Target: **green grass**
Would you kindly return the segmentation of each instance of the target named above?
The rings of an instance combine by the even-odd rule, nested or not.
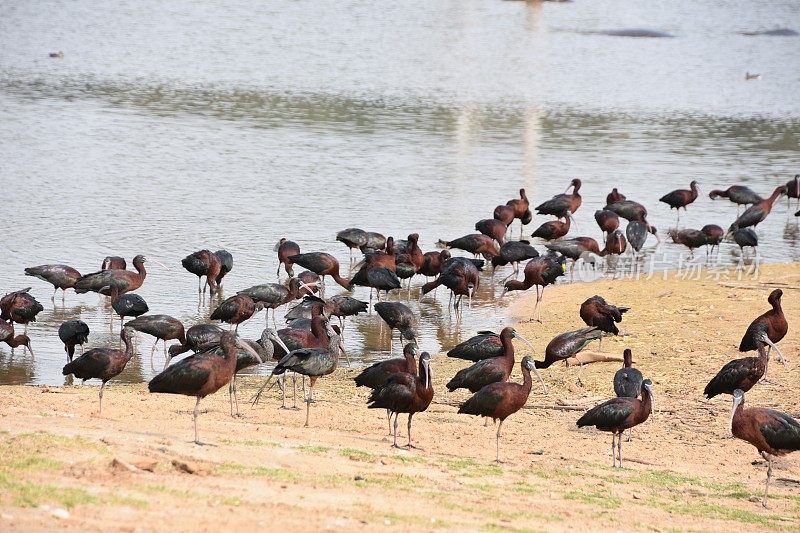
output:
[[[316,445],[299,445],[294,448],[300,451],[311,454],[320,455],[325,454],[331,450],[331,448],[326,446]]]
[[[22,507],[36,507],[46,503],[61,506],[70,509],[78,505],[98,503],[98,498],[90,495],[87,491],[81,488],[69,487],[61,487],[40,483],[34,483],[23,480],[14,479],[9,475],[0,472],[0,494],[10,496],[13,504]]]
[[[301,476],[297,473],[288,469],[258,466],[254,467],[244,465],[237,463],[227,462],[219,464],[214,467],[214,473],[220,475],[242,476],[267,478],[279,481],[298,481]]]
[[[339,451],[339,455],[349,458],[356,461],[370,462],[376,460],[378,456],[362,450],[351,448],[344,448]]]
[[[564,494],[564,499],[569,500],[576,501],[604,509],[618,509],[621,505],[621,499],[612,495],[607,491],[599,491],[595,492],[579,490],[573,490]]]
[[[496,464],[488,464],[482,463],[470,458],[454,458],[452,459],[442,459],[441,463],[451,471],[455,471],[462,475],[469,477],[473,477],[494,475],[495,476],[502,475],[503,471],[502,467]]]
[[[673,500],[668,502],[664,501],[648,502],[648,505],[654,507],[670,512],[702,518],[729,520],[749,524],[753,524],[772,528],[781,527],[783,520],[771,514],[760,514],[755,512],[733,508],[713,503],[703,502],[682,502]]]
[[[263,440],[247,439],[243,440],[233,439],[222,439],[221,442],[230,445],[236,445],[257,447],[261,447],[278,448],[282,446],[275,442],[267,441]]]

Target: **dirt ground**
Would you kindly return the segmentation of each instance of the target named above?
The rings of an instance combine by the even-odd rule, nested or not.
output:
[[[655,383],[655,412],[622,447],[625,469],[611,469],[610,434],[574,426],[583,409],[613,395],[611,380],[620,363],[596,363],[584,367],[581,387],[576,384],[577,369],[557,365],[542,372],[551,391],[545,397],[536,382],[525,409],[506,420],[502,441],[503,464],[494,464],[494,427],[455,411],[467,393],[447,393],[443,383],[467,363],[437,355],[432,362],[436,395],[429,411],[414,418],[415,451],[392,450],[384,411],[366,409],[366,390],[353,387],[354,370],[341,370],[319,381],[309,429],[303,427],[304,412],[280,410],[276,389],[256,409],[244,403],[241,418],[231,418],[224,390],[203,401],[198,431],[205,447],[191,443],[193,397],[148,394],[146,387],[112,384],[106,389],[103,418],[97,416],[97,387],[3,387],[0,391],[0,527],[4,531],[60,528],[88,530],[204,530],[269,528],[365,530],[383,526],[394,530],[673,531],[800,530],[800,453],[778,460],[768,510],[760,505],[767,468],[752,446],[728,437],[729,396],[707,401],[701,395],[704,385],[725,362],[738,356],[737,345],[749,321],[769,307],[765,300],[773,285],[785,286],[784,307],[791,329],[780,345],[789,362],[785,368],[772,361],[769,384],[759,384],[747,396],[747,404],[773,407],[798,416],[800,391],[791,387],[800,361],[796,319],[800,316],[800,264],[763,266],[758,280],[681,279],[676,277],[569,284],[546,290],[541,323],[531,321],[532,294],[517,297],[512,308],[518,331],[532,341],[540,357],[553,335],[583,326],[577,312],[581,301],[595,293],[632,308],[621,325],[627,335],[603,340],[603,351],[616,356],[630,346],[637,366]],[[240,380],[240,397],[245,403],[262,380]],[[517,359],[530,351],[518,342]]]

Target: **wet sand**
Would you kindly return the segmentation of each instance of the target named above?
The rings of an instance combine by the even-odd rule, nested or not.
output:
[[[800,454],[777,460],[768,510],[759,505],[767,468],[751,445],[728,437],[729,397],[704,400],[701,389],[726,361],[738,357],[738,343],[749,321],[767,309],[766,297],[774,286],[784,287],[784,307],[791,329],[780,345],[789,362],[785,368],[772,360],[769,384],[759,384],[747,396],[747,404],[773,407],[798,416],[800,393],[793,385],[800,343],[793,317],[800,316],[800,264],[764,265],[757,280],[680,279],[673,274],[638,280],[605,280],[546,289],[541,323],[531,321],[533,292],[515,298],[510,322],[541,352],[555,334],[584,326],[577,314],[581,301],[595,293],[632,308],[621,325],[627,335],[603,340],[602,352],[617,356],[630,346],[637,366],[655,383],[655,412],[622,447],[625,469],[611,469],[610,435],[573,425],[584,409],[612,395],[611,379],[620,363],[594,363],[583,368],[582,387],[575,383],[577,369],[556,365],[542,372],[551,392],[545,397],[535,382],[526,409],[506,420],[503,429],[501,466],[494,463],[494,427],[455,412],[467,392],[447,393],[443,384],[468,363],[436,355],[432,364],[436,394],[430,410],[414,418],[415,450],[392,450],[384,411],[365,408],[366,390],[353,387],[354,370],[341,370],[319,381],[309,429],[303,427],[304,411],[281,411],[276,389],[255,409],[245,403],[262,380],[250,377],[239,381],[243,417],[231,418],[224,390],[203,401],[198,431],[206,447],[191,443],[193,398],[149,394],[144,385],[109,384],[105,392],[103,418],[97,416],[97,387],[3,387],[0,408],[0,528],[7,531],[63,527],[75,530],[218,530],[223,528],[368,529],[384,526],[397,530],[641,530],[645,531],[710,530],[798,530],[800,521]],[[530,351],[518,342],[517,359]],[[406,434],[402,416],[402,444]]]

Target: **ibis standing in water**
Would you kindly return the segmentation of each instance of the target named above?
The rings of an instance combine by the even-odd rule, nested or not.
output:
[[[122,257],[118,256],[106,256],[102,262],[101,267],[101,271],[108,270],[125,270],[127,266],[126,260]]]
[[[417,320],[413,312],[409,307],[402,303],[396,302],[378,302],[374,307],[379,316],[387,323],[390,329],[390,353],[393,353],[393,330],[398,329],[400,335],[401,347],[403,338],[416,343],[417,332],[416,330]]]
[[[800,174],[796,174],[794,177],[785,184],[786,189],[787,201],[787,206],[790,206],[790,199],[793,198],[797,200],[796,207],[800,204]]]
[[[433,281],[427,283],[422,286],[420,292],[420,298],[440,285],[444,285],[449,288],[456,297],[453,305],[458,315],[461,312],[460,305],[463,295],[468,295],[471,301],[472,294],[479,289],[480,282],[479,271],[473,262],[468,259],[460,257],[455,257],[447,260],[443,266],[440,275]]]
[[[607,401],[591,409],[578,419],[576,424],[580,428],[586,426],[596,426],[598,430],[612,432],[612,465],[622,467],[621,445],[623,432],[646,421],[651,413],[653,400],[652,382],[646,378],[641,385],[641,393],[642,399],[626,397],[618,397]]]
[[[607,206],[608,205],[624,201],[626,200],[626,196],[618,191],[616,187],[607,195],[606,202]]]
[[[620,334],[616,324],[622,322],[622,315],[631,309],[628,307],[620,306],[616,306],[608,302],[601,296],[595,295],[583,302],[579,312],[581,319],[585,322],[587,326],[596,326],[601,332],[599,347],[601,346],[603,337],[602,333],[608,333],[615,336]]]
[[[133,293],[127,293],[117,297],[115,300],[112,300],[112,308],[122,321],[128,316],[137,317],[149,312],[149,308],[145,300],[137,294]],[[113,326],[113,314],[112,316],[112,328]]]
[[[546,241],[555,240],[565,236],[569,231],[572,219],[571,212],[567,209],[566,214],[567,216],[563,222],[559,220],[545,222],[534,231],[531,236],[540,238]]]
[[[746,186],[735,185],[723,190],[711,190],[708,197],[713,200],[717,198],[726,198],[737,205],[737,214],[738,216],[738,211],[742,205],[751,205],[761,202],[763,198]]]
[[[76,345],[80,345],[83,352],[82,345],[87,342],[90,331],[88,325],[84,322],[80,320],[70,320],[62,323],[59,328],[58,333],[60,339],[64,344],[64,348],[67,354],[68,361],[72,361],[74,356]]]
[[[229,383],[235,375],[237,363],[237,348],[249,351],[260,362],[260,356],[251,346],[238,337],[235,333],[227,331],[220,338],[220,346],[225,354],[221,358],[213,352],[207,352],[188,357],[168,367],[149,382],[148,388],[151,393],[181,394],[197,398],[193,414],[194,432],[194,443],[200,444],[197,431],[197,420],[200,400],[213,393]]]
[[[800,424],[797,420],[786,414],[772,409],[755,407],[749,408],[744,408],[744,392],[736,389],[733,393],[733,407],[731,419],[731,431],[732,435],[753,445],[768,463],[767,477],[762,504],[766,509],[769,486],[772,476],[772,462],[774,458],[784,456],[791,452],[800,450]]]
[[[551,199],[544,202],[535,208],[537,214],[552,215],[561,218],[566,218],[568,214],[577,212],[582,202],[582,198],[579,192],[582,184],[581,180],[576,178],[572,180],[568,188],[573,187],[572,195],[564,193],[555,196]]]
[[[531,371],[536,372],[532,357],[527,356],[520,362],[523,376],[523,383],[519,384],[508,381],[490,384],[482,388],[460,406],[458,413],[474,415],[491,418],[495,421],[500,420],[496,433],[496,462],[500,463],[500,441],[502,425],[506,418],[520,410],[526,403],[532,388],[532,382]]]
[[[126,350],[107,348],[92,348],[76,359],[71,361],[64,366],[62,372],[65,376],[71,374],[75,377],[85,381],[89,379],[100,379],[102,383],[99,392],[99,414],[102,414],[102,403],[104,388],[107,382],[121,373],[134,354],[132,338],[135,332],[132,328],[124,327],[120,335]]]
[[[299,254],[287,257],[287,260],[311,271],[322,277],[321,294],[324,292],[325,277],[330,276],[341,286],[346,289],[350,289],[350,282],[340,275],[340,268],[338,260],[331,255],[323,252],[314,252],[310,253]]]
[[[785,337],[788,331],[788,323],[782,310],[781,301],[783,293],[781,289],[775,289],[769,294],[768,301],[772,308],[752,321],[740,342],[739,351],[744,352],[757,350],[760,344],[768,345],[767,354],[767,368],[768,366],[768,359],[771,349],[774,348],[778,354],[778,361],[784,365],[786,361],[776,344]],[[767,369],[765,368],[764,376],[766,377]]]
[[[45,308],[29,293],[31,286],[22,290],[12,292],[7,294],[0,299],[0,318],[17,323],[24,324],[24,328],[23,333],[27,333],[27,323],[36,321],[36,315]]]
[[[538,306],[543,298],[543,294],[544,290],[547,285],[555,284],[557,278],[565,274],[565,268],[566,258],[562,256],[555,258],[547,256],[541,256],[532,259],[526,264],[523,272],[524,276],[523,281],[511,280],[505,283],[503,292],[501,298],[509,291],[526,290],[532,286],[536,286],[536,301],[533,315],[538,317],[537,312]]]
[[[147,273],[144,265],[147,260],[143,255],[137,255],[133,260],[133,264],[136,272],[129,271],[122,269],[110,269],[85,275],[78,279],[74,286],[76,293],[85,293],[91,291],[106,295],[112,297],[112,301],[122,294],[133,291],[141,287],[146,277]]]
[[[783,194],[787,193],[787,188],[785,185],[776,188],[769,197],[753,205],[744,211],[729,228],[728,234],[740,228],[751,227],[755,227],[765,219],[769,214],[776,200]]]
[[[734,231],[732,235],[733,239],[740,248],[742,256],[744,256],[744,247],[751,247],[756,255],[757,254],[758,240],[758,236],[754,230],[750,228],[741,228]]]
[[[657,234],[657,229],[645,222],[635,221],[630,221],[626,227],[626,236],[631,246],[637,254],[641,251],[646,241],[649,234],[653,234],[660,243],[660,240]]]
[[[30,345],[30,339],[26,334],[16,335],[15,337],[13,323],[0,320],[0,342],[4,342],[12,348],[12,354],[14,347],[23,346],[30,352],[32,357],[35,357]]]
[[[160,314],[154,315],[144,315],[125,323],[125,326],[152,336],[156,338],[151,353],[151,366],[152,368],[153,355],[159,340],[163,340],[165,360],[165,368],[170,359],[166,345],[166,341],[176,339],[182,344],[186,343],[185,333],[183,324],[178,320],[168,315]]]
[[[214,255],[219,259],[220,263],[220,271],[216,278],[217,289],[218,287],[218,290],[221,286],[223,278],[232,270],[233,266],[233,256],[227,251],[225,249],[214,252]]]
[[[504,266],[511,263],[513,267],[513,271],[506,279],[516,275],[519,270],[519,262],[531,259],[539,256],[538,251],[526,241],[509,241],[501,246],[499,255],[490,259],[493,269],[499,266]]]
[[[362,248],[366,245],[368,240],[366,231],[358,228],[350,228],[340,231],[336,235],[336,240],[345,244],[349,248],[350,254],[350,262],[354,262],[353,250]]]
[[[186,256],[181,263],[184,268],[191,273],[198,276],[198,293],[202,292],[205,293],[207,286],[210,290],[212,296],[217,292],[217,281],[222,269],[222,265],[219,257],[207,249],[203,249]],[[201,286],[201,280],[204,275],[206,278],[206,283]]]
[[[424,352],[420,355],[419,366],[419,372],[399,372],[391,375],[384,383],[373,390],[368,401],[368,408],[381,408],[385,409],[395,416],[393,428],[393,447],[397,447],[397,436],[398,414],[403,413],[408,413],[408,441],[407,448],[413,448],[411,429],[413,415],[419,412],[424,412],[429,407],[434,394],[430,364],[430,356],[428,352]]]
[[[715,246],[719,251],[719,246],[723,240],[725,232],[723,228],[714,224],[708,224],[703,226],[700,231],[706,236],[706,242],[710,249],[707,249],[707,253],[713,254]]]
[[[604,234],[605,235],[619,228],[619,216],[612,211],[604,209],[595,211],[594,217],[599,227]]]
[[[25,268],[25,274],[46,281],[54,286],[54,291],[51,300],[54,300],[58,288],[62,290],[62,303],[65,299],[65,290],[68,288],[73,288],[76,282],[82,275],[77,270],[67,265],[59,264],[51,264]]]
[[[695,201],[699,194],[698,182],[693,180],[690,184],[690,189],[679,189],[671,191],[658,200],[670,206],[670,209],[677,209],[677,217],[676,226],[679,221],[679,214],[680,208],[686,209],[687,206]]]
[[[210,316],[210,320],[218,320],[228,323],[238,331],[238,325],[252,317],[256,313],[264,308],[264,303],[260,302],[256,303],[251,297],[244,294],[238,294],[224,300],[214,311]]]
[[[278,257],[278,266],[276,275],[280,278],[280,271],[281,265],[283,265],[288,276],[290,277],[294,277],[293,264],[289,257],[300,254],[300,248],[298,244],[285,238],[281,238],[275,247]]]
[[[167,365],[168,366],[172,358],[190,350],[199,351],[204,345],[218,344],[221,337],[224,332],[222,328],[214,324],[197,324],[190,327],[185,333],[185,341],[180,344],[175,344],[169,347]]]

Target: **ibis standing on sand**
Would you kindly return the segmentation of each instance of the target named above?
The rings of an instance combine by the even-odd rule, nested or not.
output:
[[[482,388],[460,406],[458,413],[468,414],[491,418],[495,421],[500,420],[496,433],[496,462],[500,463],[500,441],[502,424],[506,418],[520,410],[526,403],[532,388],[532,380],[531,373],[536,371],[532,358],[526,355],[521,362],[521,367],[523,375],[523,383],[519,384],[511,382],[492,383]]]
[[[90,331],[88,325],[84,322],[80,320],[70,320],[62,323],[59,328],[58,333],[60,340],[64,343],[64,347],[69,361],[73,360],[76,345],[81,345],[81,351],[83,351],[82,345],[87,342]]]
[[[193,414],[194,432],[194,443],[200,444],[197,431],[197,420],[200,400],[213,393],[229,383],[235,374],[237,363],[237,347],[249,351],[260,362],[260,357],[254,349],[232,332],[228,331],[221,336],[220,343],[224,356],[220,357],[213,352],[207,352],[188,357],[168,367],[149,382],[148,388],[151,393],[181,394],[197,398]]]
[[[642,374],[638,369],[633,368],[632,351],[626,348],[623,353],[623,367],[616,372],[613,379],[614,390],[617,397],[621,397],[638,398],[641,392],[641,386],[644,379]]]
[[[535,366],[537,369],[548,368],[555,362],[563,360],[568,365],[566,360],[576,355],[581,351],[592,341],[601,338],[602,332],[596,327],[589,327],[560,334],[553,338],[548,344],[545,351],[545,359],[542,361],[535,361]],[[582,384],[579,376],[577,383]],[[582,371],[583,364],[579,362]]]
[[[767,477],[762,504],[766,509],[769,486],[772,475],[772,462],[775,457],[784,456],[793,451],[800,450],[800,423],[789,415],[772,409],[754,407],[750,408],[744,408],[744,393],[741,389],[733,392],[733,407],[731,421],[731,432],[733,436],[749,443],[756,447],[759,453],[768,463]]]
[[[699,194],[698,182],[693,180],[690,184],[690,189],[679,189],[671,191],[658,200],[670,206],[670,209],[677,209],[677,217],[676,226],[679,221],[679,214],[680,208],[684,208],[685,212],[687,206],[695,201]]]
[[[622,468],[621,444],[624,431],[642,423],[647,420],[652,410],[653,397],[652,384],[649,379],[645,379],[641,386],[641,393],[642,399],[626,397],[618,397],[607,401],[591,409],[578,419],[576,424],[580,428],[586,426],[596,426],[598,430],[612,432],[612,466],[616,467],[618,462],[619,468]]]
[[[25,268],[25,274],[46,281],[54,286],[54,291],[51,300],[54,300],[58,288],[62,290],[62,304],[65,299],[65,289],[74,287],[76,281],[80,278],[81,274],[75,269],[67,265],[59,264],[51,264]]]
[[[620,334],[616,324],[622,322],[622,315],[631,309],[628,307],[620,306],[616,306],[608,302],[602,296],[596,295],[591,297],[582,303],[579,312],[581,319],[585,322],[587,326],[596,326],[601,332],[599,348],[602,344],[603,333],[608,333],[615,336]]]
[[[752,321],[740,342],[739,351],[744,352],[757,350],[760,344],[768,345],[767,354],[767,367],[770,352],[773,347],[778,354],[778,361],[784,365],[786,361],[776,344],[785,337],[788,331],[788,323],[782,310],[781,301],[783,293],[781,289],[775,289],[769,294],[768,301],[772,308]],[[767,369],[765,368],[764,376],[766,377]]]
[[[479,331],[477,335],[470,338],[456,346],[447,352],[448,357],[476,362],[488,358],[501,356],[503,352],[503,346],[499,335],[491,331]]]
[[[120,336],[125,345],[125,350],[106,348],[94,348],[86,352],[75,360],[71,361],[64,366],[62,372],[65,376],[71,374],[84,381],[91,379],[101,379],[102,383],[99,392],[99,414],[102,414],[102,403],[104,388],[107,382],[121,373],[134,354],[132,338],[135,332],[132,328],[124,327]]]
[[[733,360],[724,365],[720,371],[708,382],[703,393],[708,400],[720,394],[731,394],[738,389],[747,392],[764,376],[768,359],[763,341],[765,333],[761,331],[758,347],[758,357],[746,357]]]
[[[429,406],[434,394],[430,364],[430,356],[428,352],[424,352],[420,355],[419,366],[419,372],[400,372],[391,375],[385,383],[374,389],[368,400],[368,408],[381,408],[385,409],[395,416],[393,428],[393,447],[397,447],[397,436],[398,414],[403,413],[408,413],[408,441],[407,448],[413,448],[411,429],[413,414],[426,411]]]

